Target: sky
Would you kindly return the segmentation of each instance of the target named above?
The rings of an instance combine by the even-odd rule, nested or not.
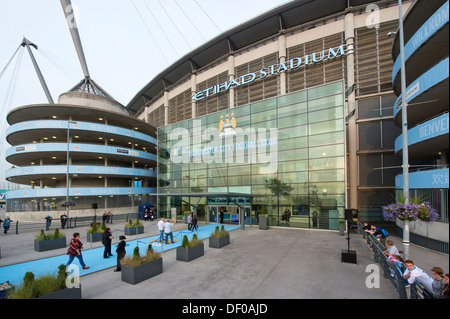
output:
[[[97,83],[119,102],[125,105],[149,82],[159,73],[188,53],[224,32],[274,8],[293,0],[71,0],[90,75]],[[32,50],[53,99],[57,103],[59,95],[69,90],[84,78],[60,0],[0,0],[0,179],[0,189],[5,179],[5,170],[13,166],[5,161],[5,150],[11,146],[5,141],[6,114],[14,108],[25,105],[48,102],[26,49],[20,46],[24,37],[38,46],[38,50]],[[19,47],[14,59],[6,66]]]

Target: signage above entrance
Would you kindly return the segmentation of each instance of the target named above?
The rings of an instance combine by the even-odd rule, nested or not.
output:
[[[247,73],[238,77],[198,92],[193,96],[193,100],[198,101],[222,92],[227,91],[232,87],[251,83],[257,79],[263,79],[269,76],[296,69],[303,65],[305,66],[328,60],[345,55],[344,43],[336,48],[331,48],[300,57],[293,58],[286,62],[282,62],[265,67],[256,72]]]

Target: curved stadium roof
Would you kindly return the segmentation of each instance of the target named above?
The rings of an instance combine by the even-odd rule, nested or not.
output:
[[[355,0],[297,0],[274,9],[234,28],[225,32],[184,56],[159,74],[138,92],[126,107],[133,113],[137,112],[149,101],[156,97],[171,85],[176,83],[188,74],[196,71],[218,59],[228,54],[246,47],[254,43],[269,37],[280,33],[280,31],[289,29],[300,25],[336,14],[340,14],[352,8],[371,3],[383,3],[391,1]]]

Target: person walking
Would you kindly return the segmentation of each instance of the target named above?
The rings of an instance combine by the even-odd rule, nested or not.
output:
[[[158,230],[160,231],[160,237],[158,241],[161,242],[163,242],[164,238],[164,227],[165,221],[164,223],[164,218],[160,218],[162,219],[157,223]]]
[[[67,250],[67,255],[69,255],[69,259],[66,265],[66,266],[70,265],[73,261],[75,257],[78,259],[82,267],[82,269],[87,269],[91,268],[85,265],[82,255],[81,250],[83,247],[83,245],[79,239],[80,238],[80,234],[76,232],[76,233],[73,234],[73,237],[70,242],[68,252]]]
[[[51,225],[51,223],[53,219],[50,215],[48,215],[45,217],[46,223],[46,230],[50,230],[49,229]]]
[[[111,244],[113,237],[111,233],[111,229],[110,228],[106,228],[102,235],[102,244],[104,245],[104,249],[103,258],[108,258],[112,256],[113,256],[111,252]]]
[[[169,221],[165,222],[164,225],[165,243],[167,246],[168,242],[169,235],[171,239],[171,244],[175,243],[174,242],[173,237],[172,227],[176,222],[177,221],[173,220],[173,224],[170,219]]]
[[[189,213],[187,217],[188,229],[188,231],[191,230],[192,226],[192,213]]]
[[[3,221],[4,234],[7,235],[7,233],[10,227],[10,223],[13,222],[10,218],[11,217],[6,216],[6,217]]]
[[[62,212],[64,213],[60,216],[61,226],[62,229],[66,229],[65,228],[68,218],[65,212]]]
[[[121,270],[121,263],[123,258],[125,257],[126,251],[125,246],[126,248],[126,244],[125,239],[127,238],[123,235],[122,235],[118,237],[120,241],[118,245],[116,250],[117,256],[117,265],[115,270],[113,271],[118,272],[122,271]]]
[[[195,214],[192,218],[192,222],[191,231],[198,231],[198,220],[196,215]]]

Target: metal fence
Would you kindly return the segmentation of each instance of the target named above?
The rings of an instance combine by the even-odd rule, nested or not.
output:
[[[10,231],[14,231],[15,234],[31,232],[39,232],[42,230],[49,230],[59,228],[59,229],[63,228],[59,220],[53,220],[50,225],[45,222],[22,222],[16,221],[11,223]],[[83,217],[72,217],[68,218],[65,227],[66,229],[73,228],[81,227],[90,226],[95,223],[99,223],[99,224],[103,222],[103,216],[85,216]],[[112,224],[127,223],[131,219],[138,219],[138,213],[126,213],[124,214],[117,214],[109,216],[109,218],[105,220],[105,224]]]
[[[382,270],[384,277],[389,279],[395,290],[398,294],[400,299],[408,299],[407,287],[408,283],[405,284],[405,280],[403,277],[404,269],[402,269],[396,264],[390,261],[387,256],[383,253],[387,248],[374,236],[363,229],[363,225],[358,220],[358,231],[366,241],[368,246],[374,255],[374,261],[378,263]],[[415,283],[409,285],[410,288],[409,299],[432,299],[433,294],[420,280],[416,279]]]

